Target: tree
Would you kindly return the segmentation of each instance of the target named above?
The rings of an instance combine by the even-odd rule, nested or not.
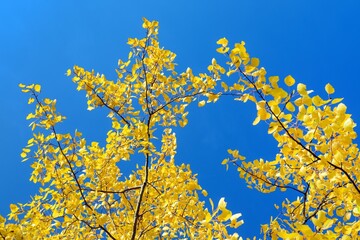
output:
[[[357,181],[360,172],[356,167],[360,159],[357,146],[353,142],[356,137],[354,130],[355,125],[341,98],[332,98],[335,89],[328,83],[325,87],[327,99],[312,95],[301,82],[295,86],[295,80],[288,75],[282,84],[277,76],[267,77],[265,69],[259,67],[259,59],[250,57],[246,50],[244,42],[236,43],[231,50],[225,38],[219,39],[217,51],[225,56],[227,61],[223,67],[214,58],[206,73],[194,74],[190,68],[180,74],[175,71],[175,54],[160,47],[158,40],[158,22],[143,19],[143,28],[147,31],[143,39],[132,38],[128,40],[131,50],[126,61],[119,60],[117,72],[118,81],[108,80],[105,76],[76,66],[67,72],[79,89],[85,91],[89,110],[101,107],[108,109],[112,127],[107,134],[105,147],[96,142],[87,143],[80,132],[71,133],[59,133],[57,125],[66,118],[56,111],[56,100],[40,98],[41,86],[36,84],[29,85],[19,84],[23,92],[30,93],[29,104],[35,103],[35,111],[26,116],[34,133],[21,155],[26,160],[31,160],[33,170],[30,180],[43,185],[38,194],[25,204],[11,204],[8,219],[0,218],[0,233],[3,238],[50,238],[57,239],[61,238],[160,239],[180,238],[201,239],[239,239],[238,234],[228,232],[229,228],[238,228],[243,222],[240,213],[233,214],[227,207],[223,197],[216,206],[209,200],[212,209],[207,208],[203,200],[208,194],[199,184],[189,165],[175,162],[176,145],[175,126],[185,127],[187,123],[187,106],[195,100],[200,108],[208,103],[214,103],[221,97],[231,97],[238,101],[255,103],[257,116],[253,123],[255,125],[262,121],[268,124],[268,131],[278,143],[279,151],[274,160],[268,161],[261,159],[247,162],[238,150],[228,149],[229,156],[222,161],[226,168],[235,167],[249,186],[267,194],[276,190],[296,192],[299,196],[295,201],[283,200],[279,215],[261,228],[265,238],[303,239],[356,238],[360,229],[359,189]],[[121,161],[135,161],[143,158],[143,163],[126,176],[121,172]]]

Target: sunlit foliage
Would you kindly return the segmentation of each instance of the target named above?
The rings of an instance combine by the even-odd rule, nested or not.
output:
[[[273,160],[257,159],[253,161],[246,161],[244,156],[240,155],[239,150],[228,150],[230,157],[223,160],[223,164],[227,166],[232,165],[236,166],[240,177],[244,179],[250,188],[254,188],[264,193],[269,193],[276,190],[287,191],[295,191],[299,197],[294,200],[285,199],[282,204],[280,215],[273,218],[270,223],[262,226],[264,238],[301,239],[358,239],[360,229],[360,191],[358,181],[360,174],[360,163],[359,150],[354,141],[358,135],[353,131],[356,125],[347,112],[341,98],[333,98],[334,89],[331,84],[327,84],[322,95],[315,95],[302,83],[295,84],[295,79],[289,75],[282,80],[277,76],[267,76],[264,68],[259,67],[259,59],[250,57],[247,52],[244,43],[236,43],[233,48],[229,48],[227,39],[221,39],[217,42],[220,46],[217,51],[224,54],[228,60],[227,65],[227,76],[236,74],[236,83],[221,82],[224,92],[240,95],[236,100],[244,102],[252,100],[257,110],[257,115],[253,123],[255,125],[262,121],[268,125],[268,131],[278,143],[279,152]]]
[[[112,127],[107,133],[106,142],[103,146],[98,142],[87,142],[81,132],[63,133],[58,131],[58,124],[67,119],[56,110],[56,100],[42,97],[40,84],[20,85],[22,91],[31,94],[28,103],[35,105],[35,110],[27,116],[33,135],[20,155],[24,160],[31,161],[32,172],[30,181],[43,185],[28,203],[10,204],[10,213],[7,218],[0,217],[0,235],[5,239],[95,239],[99,238],[120,239],[239,239],[238,233],[230,234],[228,229],[242,226],[241,213],[233,214],[227,207],[223,197],[216,206],[198,182],[190,167],[175,160],[177,143],[174,127],[185,127],[187,123],[187,106],[193,102],[202,107],[209,103],[215,103],[220,97],[230,97],[237,101],[254,103],[257,111],[253,125],[263,122],[268,125],[268,131],[278,143],[279,152],[273,160],[260,159],[249,161],[236,150],[228,149],[229,157],[221,162],[227,169],[235,167],[248,186],[264,193],[270,193],[277,190],[295,192],[299,197],[294,200],[285,199],[279,208],[279,215],[270,219],[270,223],[261,226],[264,238],[301,239],[356,239],[360,230],[360,191],[358,185],[360,159],[357,145],[353,143],[356,136],[354,129],[356,125],[347,112],[341,98],[333,98],[334,88],[328,83],[322,96],[314,94],[290,75],[281,80],[278,76],[267,76],[265,69],[259,66],[259,59],[250,57],[243,41],[230,47],[227,38],[219,39],[217,51],[225,56],[227,63],[221,64],[213,58],[205,73],[194,74],[190,68],[178,74],[175,68],[175,54],[161,47],[158,40],[158,22],[142,19],[146,34],[143,39],[131,38],[127,42],[131,49],[126,60],[118,60],[117,80],[109,80],[104,75],[76,66],[66,72],[76,85],[78,90],[86,92],[88,111],[101,107],[108,109]],[[138,164],[131,174],[123,174],[122,161],[133,161]]]
[[[30,93],[29,104],[35,104],[35,111],[26,116],[34,133],[21,155],[26,160],[31,160],[33,170],[30,180],[43,186],[30,202],[25,204],[12,204],[7,224],[2,218],[0,234],[8,238],[40,239],[44,238],[63,239],[86,239],[103,238],[117,239],[220,238],[238,238],[236,234],[228,234],[228,227],[235,228],[242,224],[239,214],[234,214],[226,208],[226,203],[222,197],[215,207],[211,200],[212,209],[206,209],[204,201],[199,199],[199,194],[206,198],[207,193],[199,184],[189,165],[175,163],[176,145],[176,137],[172,127],[187,125],[187,117],[186,107],[201,95],[215,102],[218,96],[211,93],[216,85],[215,71],[209,76],[205,74],[196,77],[189,68],[183,73],[175,73],[174,53],[159,46],[158,37],[158,23],[144,19],[143,26],[147,34],[143,39],[131,38],[127,41],[131,49],[126,61],[118,60],[117,81],[108,80],[104,75],[89,71],[77,66],[67,72],[77,86],[77,90],[86,91],[88,110],[103,107],[108,109],[112,125],[107,134],[105,147],[97,142],[88,143],[80,132],[70,133],[60,133],[56,125],[66,119],[56,110],[56,100],[40,97],[40,85],[20,85],[22,91]],[[121,172],[122,161],[135,161],[139,164],[128,177]]]

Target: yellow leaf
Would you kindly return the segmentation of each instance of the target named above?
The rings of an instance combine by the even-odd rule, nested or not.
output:
[[[31,119],[35,117],[35,115],[31,113],[29,113],[26,118],[26,120],[27,120]]]
[[[207,102],[209,103],[210,102],[214,102],[214,103],[218,100],[220,95],[218,94],[209,94],[207,95],[208,99]]]
[[[333,99],[331,103],[334,104],[341,102],[343,99],[344,98],[336,98],[334,99]]]
[[[343,126],[346,131],[349,131],[353,129],[356,125],[351,118],[348,118],[345,122],[344,120]]]
[[[14,204],[10,204],[10,209],[12,213],[17,212],[19,208],[18,207],[18,206]]]
[[[258,117],[261,119],[259,120],[266,120],[270,118],[271,116],[271,114],[267,112],[265,108],[261,108],[260,110],[259,108],[257,115],[258,113]]]
[[[307,86],[301,83],[300,82],[297,86],[297,90],[299,94],[303,95],[307,95],[306,87]]]
[[[253,122],[252,124],[255,126],[256,125],[260,122],[260,118],[258,115]]]
[[[341,103],[333,110],[339,115],[341,115],[345,113],[347,109],[346,105],[342,103]]]
[[[185,117],[184,119],[178,121],[178,122],[181,127],[185,127],[187,125],[188,121]]]
[[[224,47],[226,47],[228,44],[228,40],[226,38],[222,38],[220,39],[216,42],[216,43],[223,46]]]
[[[277,76],[271,76],[270,78],[269,76],[269,80],[270,82],[272,87],[274,88],[278,88],[278,86],[277,82],[279,81],[279,77]]]
[[[145,28],[145,29],[150,27],[151,26],[151,22],[149,20],[144,17],[142,18],[143,22],[142,27]]]
[[[277,233],[278,237],[280,237],[282,239],[299,239],[296,237],[300,236],[296,233],[288,233],[283,230],[282,230],[278,232]]]
[[[232,220],[230,226],[230,227],[235,228],[235,229],[244,224],[244,221],[242,220],[238,221],[234,220]],[[235,236],[235,238],[232,237],[231,239],[235,240],[239,239],[238,236]]]
[[[290,75],[289,75],[285,77],[284,81],[287,86],[291,86],[295,84],[295,79]]]
[[[215,50],[220,53],[225,53],[229,51],[229,47],[220,47]]]
[[[345,214],[345,210],[342,208],[338,208],[336,209],[336,213],[339,217],[343,217]]]
[[[211,198],[209,198],[209,202],[212,208],[212,211],[214,211],[214,204]]]
[[[61,210],[55,209],[54,211],[53,209],[52,217],[55,218],[60,217],[64,214],[61,213]]]
[[[357,216],[359,216],[360,214],[360,207],[358,206],[357,206],[353,209],[353,213]]]
[[[70,76],[72,72],[71,69],[68,69],[66,72],[66,76]]]
[[[233,220],[235,220],[242,216],[242,214],[241,213],[237,213],[237,214],[232,215],[230,219]]]
[[[328,94],[332,94],[336,91],[335,90],[331,84],[329,82],[327,85],[326,83],[325,89]]]
[[[204,195],[206,197],[208,194],[206,190],[202,190],[203,197]]]
[[[50,104],[52,102],[51,99],[47,98],[45,98],[44,101],[45,104]]]
[[[28,104],[29,104],[33,103],[35,99],[33,98],[29,98],[28,100]]]
[[[258,58],[251,58],[251,62],[250,65],[254,67],[257,67],[259,65],[260,61]]]
[[[206,213],[205,222],[207,223],[211,221],[212,217],[210,213],[208,212]]]
[[[188,183],[188,188],[191,192],[192,191],[196,189],[200,189],[199,185],[195,182],[193,181],[192,181]]]
[[[205,101],[203,100],[198,103],[198,107],[203,107],[205,105]]]
[[[112,127],[117,130],[120,129],[120,125],[118,121],[113,121],[112,123]]]
[[[221,82],[221,85],[225,92],[229,91],[228,90],[228,87],[226,83],[225,82]]]
[[[223,209],[222,212],[218,217],[219,220],[222,221],[226,221],[230,219],[232,215],[232,212],[231,211],[227,209]]]
[[[312,98],[312,103],[316,106],[321,106],[327,103],[329,101],[324,101],[322,98],[317,95]]]
[[[137,41],[136,39],[132,38],[128,38],[128,40],[127,44],[130,45],[135,45]]]
[[[238,91],[244,91],[244,86],[237,83],[236,82],[233,86],[234,89]]]
[[[23,152],[28,153],[30,152],[30,149],[26,148],[23,148]]]
[[[219,200],[218,204],[218,208],[223,211],[226,207],[227,203],[225,201],[224,197],[223,197]]]
[[[290,112],[294,112],[295,110],[295,109],[294,105],[290,102],[289,101],[286,105],[286,109],[290,111]]]
[[[276,87],[278,88],[275,88],[270,90],[270,93],[275,99],[282,98],[280,99],[285,98],[289,95],[288,94],[284,89],[280,88]]]
[[[278,126],[273,124],[272,123],[274,122],[270,123],[268,130],[268,134],[272,134],[276,131],[278,130]]]
[[[34,89],[36,92],[40,92],[41,90],[41,86],[38,84],[37,83],[34,87]]]
[[[226,74],[228,77],[234,73],[237,72],[237,69],[232,69],[234,70],[229,70]]]
[[[328,219],[322,224],[321,229],[324,230],[330,228],[331,228],[334,222],[334,220],[332,219]]]

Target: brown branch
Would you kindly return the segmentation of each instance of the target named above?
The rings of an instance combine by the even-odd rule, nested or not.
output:
[[[155,189],[158,194],[158,196],[154,199],[156,199],[162,194],[150,181],[149,184],[151,187]]]
[[[150,224],[140,233],[139,238],[140,238],[148,232],[156,228],[157,227],[159,226],[157,225],[151,226]],[[149,228],[147,227],[152,226]],[[147,228],[149,229],[146,229]]]
[[[90,228],[91,230],[95,230],[100,228],[100,229],[104,230],[104,231],[111,239],[115,240],[117,239],[113,236],[112,235],[104,226],[100,225],[96,227],[95,226],[91,226],[87,221],[83,220],[81,220],[74,215],[74,216],[78,221],[82,222]]]
[[[99,224],[98,226],[91,226],[87,221],[80,219],[75,215],[72,215],[76,220],[83,223],[87,226],[92,230],[95,230],[100,228],[100,229],[104,230],[104,231],[111,239],[115,240],[117,239],[113,236],[112,235],[105,227]],[[72,223],[73,224],[75,221]],[[96,219],[96,216],[95,217]]]
[[[101,228],[111,239],[115,240],[117,239],[113,236],[112,235],[104,226],[100,225],[99,224],[99,228]]]
[[[120,108],[117,110],[114,108],[108,105],[106,101],[104,101],[104,100],[96,91],[96,90],[87,84],[85,83],[87,87],[89,87],[101,102],[103,105],[112,111],[116,114],[129,126],[130,126],[130,124],[120,113],[119,115]]]
[[[303,216],[306,217],[306,206],[308,191],[309,193],[310,184],[306,182],[307,183],[307,187],[304,195],[304,199],[303,206],[304,204],[303,211]]]
[[[142,202],[146,187],[148,182],[149,172],[150,159],[149,150],[149,146],[148,143],[146,147],[145,168],[145,174],[143,182],[140,191],[136,208],[134,215],[134,219],[133,223],[131,240],[135,240],[139,221],[139,215]],[[146,85],[145,87],[146,101],[147,111],[149,115],[147,121],[147,140],[149,141],[151,136],[150,133],[150,125],[152,116],[152,112],[150,110],[151,103],[149,101],[147,93],[148,87],[148,83],[146,77],[146,70],[144,62],[144,60],[146,52],[146,46],[148,45],[145,45],[143,55],[141,60],[144,73],[145,81]],[[147,40],[146,43],[148,42]]]
[[[205,92],[198,92],[196,93],[190,94],[188,95],[178,96],[171,99],[166,103],[161,106],[152,112],[152,114],[154,114],[160,111],[165,108],[165,107],[178,100],[180,100],[187,97],[192,97],[196,96],[200,94],[202,94]]]
[[[93,210],[93,209],[87,201],[83,192],[83,190],[79,182],[75,172],[71,165],[71,163],[69,159],[65,153],[58,139],[56,130],[54,126],[51,126],[51,129],[55,136],[55,139],[59,148],[61,153],[65,159],[68,165],[72,175],[75,181],[82,198],[86,207],[87,207],[91,210]],[[87,225],[92,229],[96,229],[101,228],[111,239],[116,240],[111,234],[104,226],[100,225],[98,227],[94,227],[88,224],[86,221],[80,220],[80,221],[85,223]],[[48,117],[49,113],[45,110],[42,104],[39,100],[37,95],[36,95],[34,91],[33,94],[36,100],[39,105],[44,111],[46,117]],[[75,215],[73,216],[78,220],[79,220]]]
[[[129,191],[136,190],[142,188],[139,186],[135,186],[137,187],[133,187],[125,189],[121,191],[117,191],[103,190],[96,190],[88,188],[87,188],[82,189],[86,191],[97,192],[95,191],[99,192],[106,193],[116,194],[120,194],[125,193]]]
[[[312,156],[318,160],[320,160],[320,157],[318,156],[312,151],[304,145],[298,140],[293,137],[290,133],[278,116],[274,113],[265,97],[263,95],[256,85],[253,80],[252,80],[242,71],[240,67],[238,69],[243,76],[251,83],[254,88],[256,92],[259,96],[265,103],[269,112],[270,112],[273,117],[275,117],[276,121],[279,123],[282,128],[291,139],[299,145],[305,150],[311,154]]]
[[[140,194],[138,200],[134,216],[134,220],[132,234],[131,240],[134,240],[136,236],[138,221],[139,223],[139,218],[140,208],[142,203],[143,197],[148,181],[149,159],[149,153],[146,153],[145,168],[145,175],[143,183],[140,190]]]
[[[134,211],[135,211],[134,207],[133,206],[127,197],[128,196],[124,193],[123,192],[124,198],[130,206],[131,210]],[[111,206],[114,202],[116,202],[115,200],[112,204],[111,202]]]
[[[327,161],[330,165],[336,169],[337,169],[344,173],[348,179],[355,188],[358,193],[360,194],[360,190],[355,182],[351,177],[348,172],[343,169],[343,168],[338,166],[334,164],[329,161]]]
[[[149,104],[151,104],[149,98],[148,91],[149,85],[148,87],[147,74],[146,67],[144,61],[147,51],[146,49],[148,41],[148,38],[144,47],[143,53],[141,59],[142,67],[145,83],[145,96],[147,108],[147,110],[150,117],[152,113],[150,110],[150,108]]]
[[[65,159],[68,165],[72,175],[75,181],[82,198],[84,202],[85,206],[87,206],[89,209],[93,210],[91,206],[88,203],[83,193],[81,186],[73,169],[70,161],[64,152],[62,147],[58,139],[56,130],[54,126],[51,126],[51,129],[55,136],[55,141],[56,141],[61,153]],[[48,117],[49,113],[45,110],[42,104],[39,100],[37,95],[34,92],[33,94],[37,102],[44,112],[46,117]]]
[[[250,174],[250,175],[258,180],[260,180],[265,183],[278,188],[289,189],[293,190],[302,194],[303,195],[307,194],[306,193],[294,187],[286,185],[281,185],[271,181],[267,179],[264,179],[258,176],[252,172],[246,169],[241,165],[234,161],[231,161],[232,163],[238,167],[243,171],[248,174]]]
[[[62,147],[60,143],[57,139],[57,134],[53,125],[52,127],[53,133],[55,134],[55,138],[56,140],[61,153],[64,157],[65,158],[68,165],[78,188],[85,205],[90,209],[93,210],[92,208],[87,201],[83,193],[82,188],[75,173],[73,168],[72,168],[70,160],[68,158],[64,152]]]
[[[304,145],[298,140],[293,137],[287,129],[279,118],[272,110],[268,102],[265,98],[261,92],[257,87],[253,80],[252,80],[242,71],[240,67],[238,67],[239,72],[250,82],[256,91],[259,96],[265,103],[272,116],[275,117],[276,121],[279,123],[282,128],[286,133],[288,137],[296,143],[303,149],[312,155],[317,161],[321,160],[322,159],[318,156],[311,150]],[[360,194],[360,190],[357,185],[356,183],[349,174],[349,173],[345,171],[342,167],[337,166],[329,161],[327,161],[330,165],[336,169],[337,169],[344,173],[348,179],[355,188],[358,193]]]
[[[324,206],[325,205],[326,205],[329,200],[330,200],[332,199],[327,199],[327,198],[330,194],[331,192],[332,194],[333,190],[330,190],[322,199],[321,201],[312,214],[310,215],[304,220],[303,224],[305,224],[319,212]]]

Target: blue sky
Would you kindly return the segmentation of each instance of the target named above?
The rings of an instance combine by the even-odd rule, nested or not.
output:
[[[356,122],[360,122],[359,100],[360,78],[358,73],[360,50],[360,2],[356,0],[338,1],[238,0],[218,1],[206,0],[158,1],[88,1],[27,1],[3,0],[0,4],[0,81],[2,90],[0,96],[0,150],[1,154],[0,183],[2,190],[0,196],[0,215],[8,214],[10,203],[28,201],[30,195],[36,193],[37,187],[28,181],[30,174],[29,162],[21,163],[20,151],[32,134],[24,117],[33,109],[26,104],[27,96],[19,91],[18,83],[38,83],[42,85],[43,96],[58,99],[58,110],[68,118],[61,130],[71,132],[78,128],[90,140],[103,141],[110,124],[104,111],[86,112],[86,100],[83,93],[79,93],[71,80],[64,75],[65,71],[75,64],[106,74],[108,78],[114,78],[118,58],[126,58],[129,49],[126,44],[127,37],[143,37],[141,17],[160,21],[160,44],[177,54],[178,71],[191,67],[196,72],[204,71],[213,57],[222,58],[216,51],[216,41],[222,37],[227,37],[231,43],[244,40],[251,55],[259,57],[268,74],[283,77],[290,74],[298,81],[306,84],[317,93],[324,93],[324,85],[330,81],[335,88],[337,97],[345,97],[344,102]],[[216,104],[199,109],[195,106],[190,108],[189,125],[184,129],[177,129],[178,143],[177,162],[190,163],[194,172],[199,174],[200,183],[215,201],[224,195],[231,210],[242,213],[245,224],[237,231],[244,236],[259,235],[259,224],[268,222],[271,214],[276,214],[273,204],[281,201],[287,195],[279,193],[266,195],[247,189],[232,168],[227,173],[220,163],[229,148],[237,148],[250,159],[259,158],[271,159],[276,152],[276,144],[266,132],[264,125],[252,127],[255,112],[253,107],[225,99]]]

